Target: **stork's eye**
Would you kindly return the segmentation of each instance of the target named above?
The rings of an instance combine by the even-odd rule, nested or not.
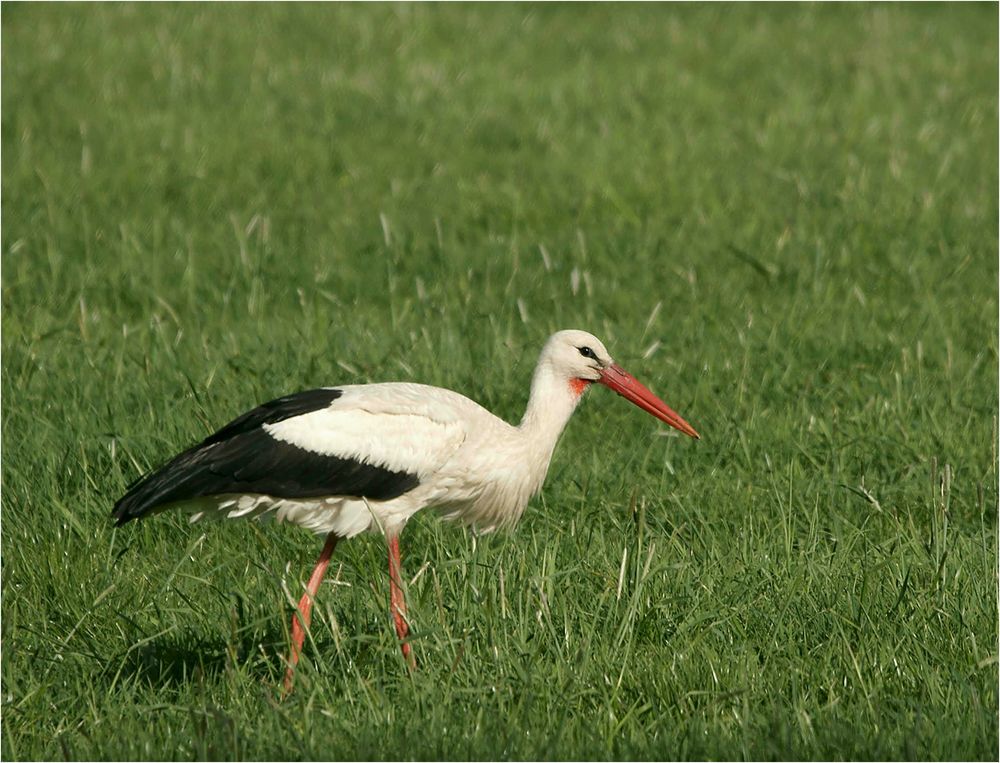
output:
[[[596,355],[591,348],[587,346],[577,348],[582,356],[592,359],[596,359]]]

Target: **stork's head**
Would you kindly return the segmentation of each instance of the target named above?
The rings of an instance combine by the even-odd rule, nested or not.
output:
[[[580,396],[591,383],[597,382],[613,390],[634,404],[683,433],[698,439],[699,435],[687,422],[634,377],[614,362],[603,343],[593,335],[580,330],[563,330],[552,335],[542,350],[539,366],[547,365],[553,374],[567,385],[572,394]]]
[[[550,337],[542,351],[542,360],[548,362],[555,373],[569,382],[575,381],[588,382],[599,381],[602,371],[613,364],[612,359],[601,341],[589,333],[578,330],[565,330],[555,333]]]

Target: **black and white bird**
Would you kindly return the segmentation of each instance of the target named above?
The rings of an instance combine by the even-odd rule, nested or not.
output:
[[[315,389],[278,398],[249,411],[132,485],[115,505],[113,515],[119,525],[182,504],[193,512],[190,519],[272,516],[326,535],[325,545],[292,620],[292,642],[284,688],[288,692],[309,623],[312,604],[337,541],[370,530],[383,533],[389,549],[390,607],[404,656],[412,668],[415,662],[407,639],[409,628],[400,580],[399,536],[408,519],[423,508],[434,507],[448,519],[459,520],[484,533],[517,522],[530,498],[541,489],[558,438],[590,383],[600,383],[684,434],[699,438],[694,428],[613,360],[602,343],[593,335],[576,329],[552,334],[542,350],[533,378],[528,406],[519,426],[510,425],[468,398],[450,390],[414,383],[384,383]]]

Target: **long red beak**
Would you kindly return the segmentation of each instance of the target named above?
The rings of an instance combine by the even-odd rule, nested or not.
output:
[[[699,435],[692,426],[634,377],[615,363],[602,371],[599,382],[611,389],[637,406],[681,432],[696,439],[700,439]]]

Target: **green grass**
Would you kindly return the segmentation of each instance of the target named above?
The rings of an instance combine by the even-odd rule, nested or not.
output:
[[[994,759],[997,754],[997,6],[502,6],[4,5],[2,26],[3,272],[2,757],[12,759],[580,758]],[[700,443],[677,437],[603,389],[590,392],[559,446],[544,490],[513,533],[478,539],[423,512],[402,539],[420,671],[407,675],[390,627],[384,545],[371,536],[338,547],[292,699],[276,702],[290,613],[321,542],[298,528],[248,523],[191,526],[171,513],[114,530],[109,509],[131,479],[258,402],[298,389],[345,382],[411,379],[461,390],[511,421],[520,417],[538,348],[553,329],[588,328],[704,435]]]

